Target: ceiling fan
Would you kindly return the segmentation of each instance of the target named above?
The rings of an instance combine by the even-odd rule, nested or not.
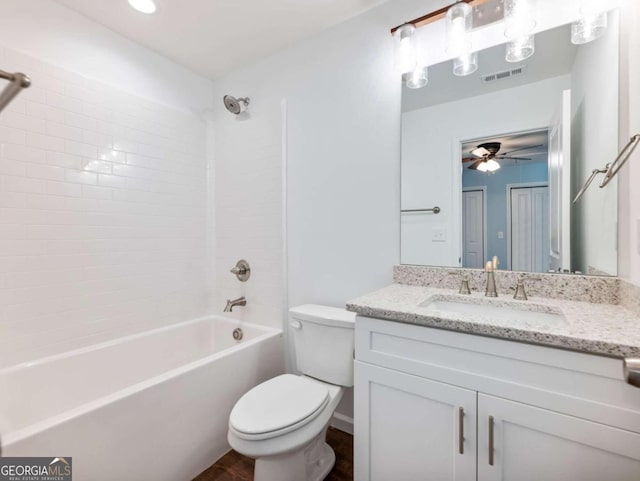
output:
[[[545,146],[541,144],[533,146],[524,147],[500,154],[500,150],[503,145],[499,142],[486,142],[479,145],[470,152],[474,157],[463,157],[462,163],[473,162],[468,168],[472,170],[479,170],[483,172],[493,172],[497,170],[501,167],[497,160],[532,160],[531,158],[521,157],[515,157],[510,154],[520,151],[533,149]]]

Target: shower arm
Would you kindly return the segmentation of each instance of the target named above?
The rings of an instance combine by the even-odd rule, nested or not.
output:
[[[31,85],[31,81],[29,77],[22,73],[11,73],[0,70],[0,79],[4,79],[10,82],[0,94],[0,112],[16,97],[21,90],[27,88]]]

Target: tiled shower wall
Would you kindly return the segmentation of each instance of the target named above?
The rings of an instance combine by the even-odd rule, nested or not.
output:
[[[207,314],[209,252],[207,248],[207,188],[206,127],[200,117],[136,97],[9,49],[1,49],[0,64],[4,70],[23,71],[32,77],[33,86],[20,94],[0,116],[0,367],[177,321]]]

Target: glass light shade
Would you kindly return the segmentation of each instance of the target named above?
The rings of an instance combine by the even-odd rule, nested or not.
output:
[[[410,24],[405,24],[396,30],[394,34],[395,48],[395,59],[397,71],[401,74],[412,72],[416,67],[417,62],[416,29],[414,25]]]
[[[486,166],[487,172],[494,172],[500,169],[501,167],[499,163],[495,160],[491,159],[484,163]]]
[[[454,59],[453,64],[453,71],[454,75],[459,76],[464,76],[469,75],[475,72],[478,68],[478,56],[477,52],[473,52],[464,54]]]
[[[571,29],[571,39],[572,43],[578,45],[587,43],[595,40],[602,36],[606,30],[608,22],[607,12],[584,12],[584,16],[572,24]]]
[[[488,170],[487,164],[488,163],[484,162],[480,164],[479,164],[476,170],[480,171],[481,172],[487,172]]]
[[[505,0],[504,4],[505,18],[505,36],[510,39],[517,39],[521,37],[526,36],[532,32],[536,25],[536,0]]]
[[[403,79],[407,87],[413,89],[418,89],[423,87],[427,85],[428,81],[428,67],[417,67],[411,72],[403,74]]]
[[[529,36],[520,38],[508,43],[506,47],[506,61],[511,63],[520,62],[532,56],[535,52],[535,36]]]
[[[453,56],[458,56],[471,49],[470,34],[472,28],[473,14],[472,6],[464,2],[458,2],[449,8],[446,15],[446,31],[448,44],[447,49],[447,53]]]

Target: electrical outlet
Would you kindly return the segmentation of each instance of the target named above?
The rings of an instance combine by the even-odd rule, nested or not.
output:
[[[444,229],[433,229],[432,234],[432,242],[446,242],[446,230]]]
[[[497,234],[498,239],[504,239],[504,233],[503,231],[499,231]]]

